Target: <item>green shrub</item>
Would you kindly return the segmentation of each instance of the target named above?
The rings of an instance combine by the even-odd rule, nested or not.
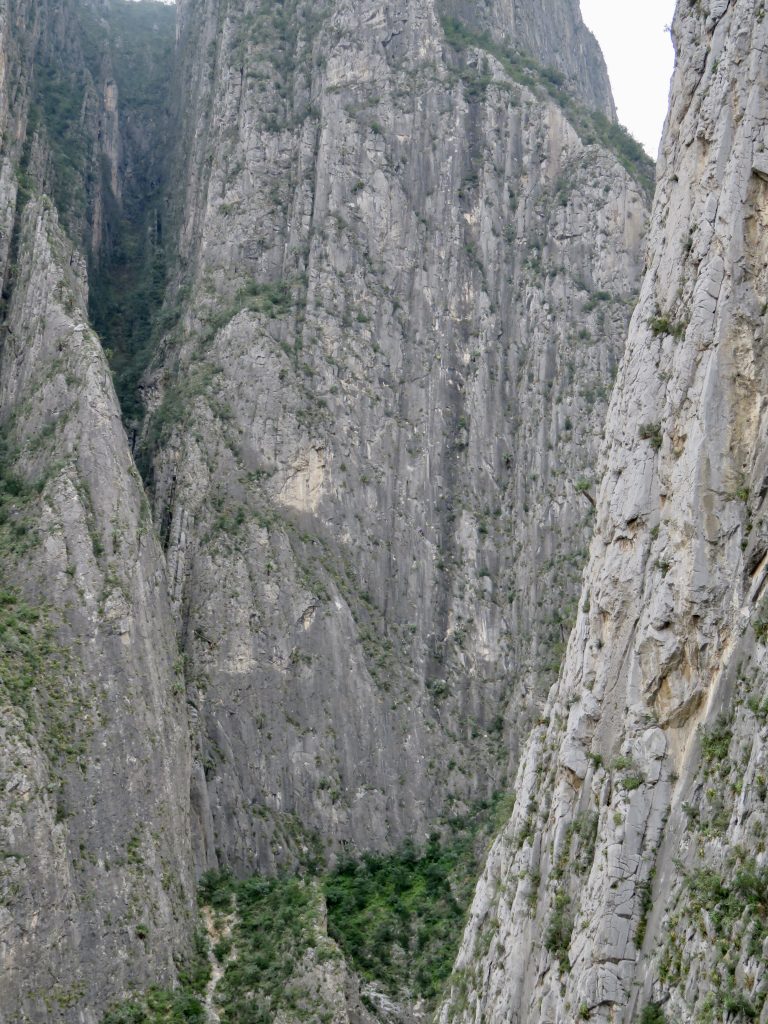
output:
[[[152,988],[140,1001],[128,1001],[112,1009],[104,1016],[102,1024],[205,1024],[206,1016],[202,1002],[196,997],[183,991],[175,991]]]
[[[294,304],[291,285],[284,281],[269,283],[263,283],[253,282],[242,289],[239,295],[246,307],[253,311],[265,314],[272,318],[284,315],[290,311]]]
[[[194,937],[192,954],[179,968],[179,987],[173,990],[152,987],[143,995],[134,997],[112,1008],[102,1019],[102,1024],[205,1024],[206,1015],[202,999],[210,976],[207,939],[199,930]]]
[[[681,337],[685,331],[685,324],[682,322],[674,322],[667,316],[657,316],[652,319],[650,323],[651,330],[654,335]]]
[[[631,773],[625,776],[620,780],[620,784],[623,789],[627,791],[632,791],[640,787],[645,781],[644,777],[640,773],[636,772],[637,773]]]
[[[199,902],[212,910],[221,935],[224,917],[231,922],[231,934],[216,941],[213,952],[225,971],[217,987],[217,1004],[223,1024],[271,1024],[281,1012],[299,1019],[324,1020],[316,992],[307,990],[296,969],[310,948],[317,963],[339,956],[339,946],[350,965],[365,979],[374,981],[393,996],[419,998],[433,1003],[452,969],[483,854],[490,838],[509,818],[512,799],[499,796],[444,824],[445,835],[432,834],[424,851],[408,843],[394,855],[366,855],[358,861],[346,861],[325,876],[235,879],[230,872],[206,872],[199,884]],[[196,939],[194,955],[179,971],[179,988],[173,991],[154,989],[111,1010],[102,1024],[200,1024],[199,1008],[210,974],[207,937],[201,931]],[[327,909],[328,940],[323,923],[323,898]],[[579,827],[591,835],[592,822],[585,822]]]
[[[65,655],[58,642],[49,618],[42,609],[34,607],[13,591],[3,589],[0,593],[0,691],[7,700],[23,712],[28,725],[33,726],[41,717],[39,697],[42,691],[50,692],[54,684],[57,690],[64,669]],[[53,701],[52,713],[63,714],[69,701],[62,705]]]
[[[661,1008],[660,1004],[654,1003],[649,1003],[643,1010],[640,1015],[638,1024],[666,1024],[666,1018]]]
[[[435,835],[422,855],[408,845],[400,853],[386,856],[367,855],[359,862],[345,862],[325,882],[329,932],[362,977],[382,983],[392,994],[407,992],[429,1000],[437,996],[452,967],[462,931],[467,902],[466,889],[461,899],[457,899],[454,890],[457,875],[473,875],[476,860],[466,839],[443,845]]]
[[[640,896],[640,917],[635,937],[635,945],[640,949],[644,942],[647,929],[648,918],[652,907],[652,893],[653,879],[655,876],[655,868],[651,873],[650,878],[639,885],[638,889]]]
[[[208,871],[200,879],[198,894],[200,903],[222,913],[228,913],[232,910],[235,882],[230,872],[226,871],[222,872]]]
[[[598,143],[611,150],[620,162],[641,185],[648,195],[652,195],[655,184],[655,163],[647,155],[640,144],[620,125],[612,121],[601,112],[588,109],[569,91],[567,80],[559,71],[550,67],[543,67],[526,54],[497,42],[487,33],[474,31],[456,17],[443,16],[441,22],[446,41],[458,51],[472,47],[483,50],[496,58],[510,78],[540,95],[548,95],[561,106],[586,145]],[[468,89],[468,100],[479,99],[492,80],[489,74],[478,75],[473,69],[465,69],[462,77]]]
[[[508,820],[512,801],[497,797],[463,817],[450,820],[446,836],[433,834],[423,852],[408,844],[392,855],[366,855],[359,861],[346,861],[327,877],[323,885],[327,903],[329,934],[336,940],[350,963],[364,979],[378,982],[394,997],[418,997],[433,1003],[451,972],[482,858],[490,836]]]
[[[701,748],[702,758],[706,766],[713,766],[717,764],[729,769],[728,756],[733,733],[729,719],[721,715],[708,729],[701,729]]]
[[[217,943],[217,953],[228,954],[223,976],[216,990],[222,1021],[231,1024],[271,1024],[280,1011],[295,1008],[311,997],[293,979],[297,967],[307,950],[318,945],[321,938],[321,903],[317,884],[295,877],[268,879],[257,877],[238,882],[231,874],[209,872],[201,879],[199,897],[201,903],[226,916],[235,914],[231,938],[224,943]],[[318,954],[332,955],[332,947],[326,941],[326,949],[318,949]]]
[[[550,916],[545,934],[544,942],[545,948],[559,959],[561,970],[566,971],[570,970],[570,963],[568,955],[574,923],[570,906],[570,900],[565,892],[559,891],[556,895],[553,909]]]
[[[661,425],[658,423],[648,422],[640,425],[639,432],[640,439],[649,441],[653,449],[657,451],[661,448],[663,439]]]

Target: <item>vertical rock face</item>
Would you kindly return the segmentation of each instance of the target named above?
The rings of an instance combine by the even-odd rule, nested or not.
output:
[[[181,257],[166,315],[176,322],[153,374],[144,446],[181,629],[190,696],[199,718],[195,798],[202,865],[230,864],[243,872],[298,858],[316,832],[330,847],[387,848],[411,833],[422,837],[442,815],[488,793],[504,781],[533,696],[554,679],[591,522],[590,480],[609,389],[638,279],[646,214],[642,188],[599,137],[586,103],[603,112],[611,109],[603,63],[571,4],[560,4],[546,31],[584,42],[561,76],[520,54],[539,32],[538,57],[546,48],[541,19],[496,3],[477,27],[428,0],[397,5],[292,2],[278,8],[257,4],[181,4],[179,94],[184,99],[177,211]]]
[[[174,952],[188,944],[193,897],[189,815],[189,746],[183,689],[161,555],[141,481],[133,464],[105,355],[89,324],[85,261],[64,234],[51,200],[35,196],[42,181],[56,179],[58,150],[70,128],[41,116],[40,79],[59,16],[72,28],[75,10],[25,4],[5,10],[5,109],[0,179],[5,304],[0,339],[0,547],[2,562],[0,620],[0,1020],[99,1022],[104,1008],[133,984],[144,985],[175,976]],[[82,94],[84,116],[96,88],[87,83]]]
[[[671,1021],[765,1018],[765,836],[766,482],[766,340],[768,173],[767,21],[762,1],[680,3],[673,27],[678,55],[649,242],[648,269],[608,417],[596,530],[578,616],[559,683],[553,690],[541,723],[530,738],[518,776],[515,814],[489,856],[441,1021],[633,1020],[651,1002]]]
[[[151,356],[152,323],[163,297],[167,265],[173,248],[167,222],[168,158],[171,148],[170,85],[174,69],[175,11],[159,3],[109,0],[85,21],[86,49],[98,93],[99,110],[93,196],[85,243],[89,256],[91,286],[90,309],[92,320],[108,352],[124,420],[133,439],[141,412],[140,378]]]
[[[248,874],[416,840],[508,781],[537,699],[555,679],[593,523],[594,465],[607,403],[641,269],[648,167],[616,129],[604,65],[571,0],[485,5],[357,2],[180,2],[174,70],[172,12],[151,3],[0,0],[0,270],[4,286],[0,340],[0,867],[0,1019],[95,1024],[118,997],[174,978],[178,956],[191,946],[193,874],[211,866]],[[307,988],[324,986],[323,1008],[345,991],[349,1019],[369,1019],[343,963],[322,964],[307,950]]]
[[[506,781],[523,738],[514,815],[489,856],[440,1021],[632,1021],[651,1003],[655,1020],[765,1019],[768,606],[765,318],[768,301],[768,27],[763,0],[689,0],[673,23],[678,55],[644,284],[608,414],[600,490],[592,469],[639,274],[645,211],[641,162],[616,130],[605,68],[572,0],[487,3],[181,0],[178,12],[178,65],[172,80],[170,13],[147,4],[0,1],[0,269],[3,281],[0,377],[0,1018],[95,1024],[116,996],[175,977],[175,955],[190,944],[193,870],[216,865],[247,874],[417,838]],[[369,1019],[345,965],[310,948],[299,972],[341,1019]],[[595,536],[563,670],[538,723],[528,730],[537,698],[552,682],[572,619],[583,546]],[[131,458],[135,440],[153,507]],[[123,410],[89,308],[116,372]]]
[[[63,1019],[94,1020],[109,993],[123,991],[126,982],[173,972],[172,950],[188,928],[189,892],[188,748],[182,687],[177,679],[176,650],[160,558],[140,480],[132,464],[106,361],[84,313],[84,270],[59,231],[49,204],[29,203],[20,228],[16,280],[6,322],[0,370],[3,450],[3,675],[2,850],[4,1006],[37,1020],[47,1011]]]
[[[604,60],[595,39],[584,25],[577,0],[547,0],[535,4],[522,0],[499,3],[481,4],[460,0],[446,0],[439,6],[442,13],[508,44],[514,49],[529,56],[547,68],[554,69],[565,76],[570,86],[587,106],[615,118],[615,110]]]

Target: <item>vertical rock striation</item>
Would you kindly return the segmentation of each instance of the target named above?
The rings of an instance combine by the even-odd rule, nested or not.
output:
[[[131,457],[109,368],[99,340],[88,324],[88,289],[85,260],[65,234],[51,199],[38,194],[49,187],[61,205],[66,194],[85,194],[90,152],[70,163],[67,153],[98,121],[98,88],[83,66],[51,65],[58,37],[66,54],[81,52],[86,41],[73,30],[84,11],[71,5],[8,4],[2,11],[4,73],[0,194],[4,310],[0,338],[0,551],[3,581],[0,608],[0,1018],[9,1022],[53,1020],[97,1024],[105,1007],[130,987],[175,978],[174,953],[186,947],[194,924],[189,811],[190,755],[184,696],[162,558],[142,484]],[[73,233],[89,225],[87,206],[73,205],[62,214]],[[80,120],[70,123],[67,84],[76,81]]]
[[[548,0],[535,4],[520,0],[487,4],[472,3],[467,0],[444,0],[439,7],[441,13],[507,44],[514,50],[563,75],[582,102],[611,119],[615,119],[615,110],[605,63],[596,41],[582,21],[579,3],[575,0]]]
[[[193,940],[193,877],[209,866],[244,874],[325,863],[343,851],[390,850],[409,837],[417,840],[508,782],[538,699],[553,682],[569,630],[593,519],[594,466],[607,403],[641,272],[649,166],[617,128],[604,64],[572,1],[468,3],[180,1],[174,66],[173,12],[156,4],[103,0],[0,0],[0,555],[3,571],[0,616],[0,1018],[97,1024],[110,1004],[153,983],[172,983]],[[356,982],[337,955],[321,961],[311,946],[299,973],[348,1019],[367,1020]]]
[[[596,528],[577,621],[560,678],[521,759],[514,816],[492,850],[476,898],[441,1021],[630,1021],[650,1002],[669,1020],[765,1019],[768,982],[765,972],[765,746],[766,416],[765,319],[768,282],[764,225],[768,209],[767,21],[762,0],[679,3],[673,27],[677,57],[649,243],[648,268],[608,416]]]
[[[191,906],[188,795],[189,749],[183,697],[161,559],[140,480],[131,459],[110,375],[99,341],[87,325],[84,266],[60,232],[49,202],[29,202],[20,225],[16,278],[4,330],[0,380],[0,418],[3,441],[3,673],[2,811],[0,815],[2,958],[5,977],[0,1008],[31,1017],[95,1021],[109,994],[122,992],[127,984],[174,974],[172,951],[187,939]]]
[[[492,4],[487,24],[463,23],[460,8],[441,10],[430,0],[394,5],[291,2],[277,8],[258,3],[180,4],[179,99],[183,106],[177,201],[180,253],[164,315],[173,324],[149,382],[144,451],[179,618],[191,702],[199,719],[195,795],[201,865],[229,864],[245,872],[304,857],[319,834],[327,847],[388,848],[503,784],[533,696],[549,685],[557,668],[591,523],[590,479],[609,391],[639,276],[646,212],[643,188],[600,137],[612,109],[602,60],[571,3],[548,21]],[[557,52],[573,57],[560,73],[540,67],[524,49],[543,59],[557,32]]]

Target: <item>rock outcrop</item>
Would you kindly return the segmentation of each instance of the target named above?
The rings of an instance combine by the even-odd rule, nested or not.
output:
[[[95,1023],[106,998],[132,982],[174,976],[173,949],[186,942],[193,899],[189,828],[189,748],[184,699],[160,553],[139,476],[132,462],[109,370],[98,339],[87,324],[84,266],[62,235],[49,201],[29,202],[21,222],[13,293],[5,322],[0,377],[0,403],[3,445],[3,578],[0,695],[3,702],[0,837],[0,955],[4,972],[0,1009],[10,1020],[66,1019],[69,1006],[85,1007],[78,1019]]]
[[[768,140],[768,23],[761,0],[679,3],[673,27],[677,56],[649,242],[648,267],[608,416],[596,529],[576,624],[559,682],[527,746],[516,781],[516,811],[490,856],[477,893],[442,1021],[631,1021],[652,1004],[652,1020],[766,1019],[765,926],[765,750],[766,394],[765,348],[768,287],[765,232],[768,198],[764,151]]]

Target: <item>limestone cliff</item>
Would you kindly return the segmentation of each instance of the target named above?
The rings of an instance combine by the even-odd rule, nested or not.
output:
[[[596,529],[576,623],[560,678],[521,759],[513,818],[488,858],[441,1021],[627,1021],[640,1019],[687,1021],[766,1019],[765,833],[766,499],[766,341],[768,173],[767,24],[762,0],[679,3],[673,27],[677,56],[649,242],[648,267],[608,416]]]
[[[219,928],[247,932],[248,914],[274,883],[257,879],[231,897],[231,920],[207,917],[212,945],[194,940],[194,882],[207,867],[246,875],[326,866],[341,854],[415,846],[511,780],[539,698],[554,680],[571,623],[593,520],[595,465],[608,399],[640,281],[650,166],[616,124],[604,63],[572,0],[468,2],[181,0],[176,13],[146,0],[0,0],[0,554],[4,581],[0,601],[0,1019],[95,1024],[123,997],[174,999],[153,989],[195,976],[194,1012],[230,1021],[240,996],[251,1006],[260,981],[237,967]],[[276,1020],[335,1013],[338,1020],[423,1019],[424,1007],[399,1006],[369,978],[364,993],[327,935],[316,885],[287,886],[298,906],[313,893],[299,969],[282,977],[296,1004]],[[426,879],[460,915],[434,834]]]
[[[68,1006],[85,1005],[87,1021],[95,1021],[106,993],[121,991],[128,980],[152,979],[173,973],[172,950],[189,929],[190,882],[188,786],[189,748],[175,644],[160,557],[140,479],[132,463],[106,361],[85,314],[84,269],[58,230],[55,212],[45,200],[28,204],[21,223],[15,285],[5,325],[0,380],[0,404],[3,433],[3,635],[2,676],[3,726],[0,829],[1,953],[5,978],[1,1004],[33,1019],[65,1019]]]
[[[0,551],[3,557],[0,632],[0,1017],[4,1021],[74,1020],[96,1024],[104,1007],[132,985],[174,978],[174,952],[188,945],[194,900],[189,819],[189,742],[175,634],[166,591],[163,563],[140,478],[133,464],[107,362],[99,340],[89,326],[86,262],[63,233],[51,199],[37,194],[65,165],[57,161],[56,147],[63,137],[51,122],[41,121],[39,61],[62,9],[13,4],[6,10],[5,86],[12,100],[4,110],[0,208],[4,211],[3,242],[4,299],[0,359]],[[96,89],[89,82],[83,93],[83,112]],[[84,223],[76,209],[70,223]]]
[[[570,3],[545,24],[563,36],[551,52],[579,59],[561,72],[540,66],[524,48],[543,29],[540,17],[502,3],[489,6],[490,19],[475,25],[429,0],[392,5],[289,2],[278,8],[256,3],[180,4],[179,96],[184,100],[178,170],[179,257],[164,315],[173,326],[147,379],[148,417],[142,449],[168,564],[198,737],[195,782],[200,864],[266,870],[312,847],[391,848],[410,834],[422,840],[437,821],[504,784],[532,701],[555,677],[592,521],[589,490],[607,399],[639,276],[646,214],[643,187],[610,148],[609,93],[602,60]]]

